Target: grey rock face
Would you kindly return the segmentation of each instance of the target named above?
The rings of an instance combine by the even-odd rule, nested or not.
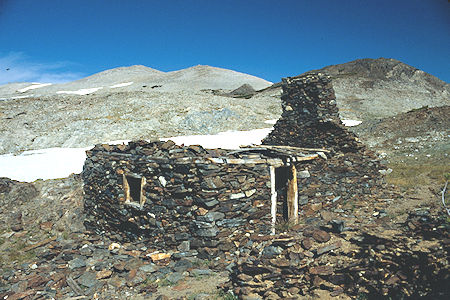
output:
[[[208,90],[218,89],[234,90],[246,82],[259,89],[268,87],[272,83],[253,76],[228,70],[206,66],[198,66],[178,71],[165,73],[142,66],[135,66],[105,71],[70,83],[50,85],[23,91],[33,84],[10,84],[0,87],[0,111],[2,112],[0,120],[0,154],[25,150],[55,147],[84,147],[113,140],[121,140],[150,139],[180,135],[199,134],[211,134],[229,130],[237,130],[254,129],[263,127],[269,110],[270,119],[276,118],[279,113],[278,99],[265,97],[256,97],[250,102],[234,103],[235,99],[211,94]],[[242,111],[248,120],[242,125]],[[271,110],[266,109],[269,102],[274,104]]]
[[[221,220],[225,217],[225,214],[220,212],[208,212],[206,215],[202,216],[198,216],[197,219],[199,221],[208,222],[212,222],[216,221]]]
[[[179,281],[184,278],[184,275],[180,272],[176,272],[169,274],[166,278],[170,283],[174,284],[178,282]]]
[[[85,259],[81,258],[76,258],[72,260],[68,263],[70,269],[72,269],[81,268],[86,266],[86,262]]]
[[[215,226],[211,228],[200,229],[196,232],[198,236],[203,237],[214,237],[216,236],[218,232],[218,228]]]
[[[152,264],[146,264],[140,267],[139,268],[140,271],[147,273],[153,273],[157,271],[158,269],[158,267],[156,265]]]
[[[283,250],[281,247],[270,246],[266,246],[268,247],[265,247],[262,253],[263,256],[266,257],[272,257],[281,254]]]
[[[78,280],[79,283],[84,286],[89,288],[97,284],[98,282],[98,280],[96,280],[96,274],[91,272],[85,272],[83,275],[82,274]]]

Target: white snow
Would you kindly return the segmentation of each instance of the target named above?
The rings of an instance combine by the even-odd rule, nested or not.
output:
[[[127,82],[123,83],[120,83],[109,87],[112,88],[116,88],[128,86],[134,83],[132,82]]]
[[[50,148],[48,149],[26,151],[19,155],[5,154],[7,155],[0,155],[0,177],[8,177],[15,180],[29,182],[39,179],[50,179],[63,178],[68,176],[72,173],[81,173],[85,159],[85,151],[90,148]]]
[[[8,154],[0,155],[0,177],[6,177],[20,181],[31,182],[40,179],[53,179],[66,177],[73,173],[81,173],[86,156],[85,151],[93,147],[87,147],[85,148],[52,148],[37,150],[26,151],[19,155]],[[236,149],[241,145],[260,144],[261,140],[274,128],[265,128],[246,131],[231,131],[219,133],[215,135],[200,135],[182,136],[160,139],[164,141],[171,139],[177,144],[194,145],[201,145],[206,148],[213,148]],[[130,142],[127,140],[111,141],[107,144],[118,144]]]
[[[81,90],[71,91],[58,91],[55,93],[60,94],[71,94],[82,95],[86,95],[97,91],[103,88],[104,87],[95,87],[97,88],[79,89]]]
[[[17,92],[23,93],[29,90],[40,88],[51,85],[53,83],[34,83],[33,81],[32,85],[21,89],[17,90]]]
[[[160,139],[164,141],[171,140],[178,144],[191,145],[200,145],[206,148],[238,149],[240,145],[260,144],[262,139],[268,135],[274,128],[264,128],[262,129],[258,129],[247,131],[232,131],[222,132],[215,135],[202,135],[180,136]]]
[[[274,119],[272,120],[268,120],[264,121],[264,123],[272,125],[277,124],[275,123],[279,120],[278,119]]]
[[[33,94],[29,94],[31,95],[16,96],[8,98],[0,98],[0,102],[2,100],[9,100],[20,99],[32,97],[35,95]]]
[[[362,121],[356,120],[343,119],[342,121],[345,126],[349,127],[356,126],[362,123]]]

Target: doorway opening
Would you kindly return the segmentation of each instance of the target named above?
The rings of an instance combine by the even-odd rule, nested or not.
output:
[[[296,169],[294,165],[289,166],[284,166],[276,168],[272,166],[270,168],[271,178],[272,208],[271,206],[272,222],[272,233],[275,233],[275,224],[285,224],[289,223],[294,225],[298,223],[298,190]]]
[[[288,212],[287,197],[288,181],[291,179],[292,175],[290,167],[280,167],[275,169],[275,188],[277,195],[277,223],[284,222],[288,221]]]

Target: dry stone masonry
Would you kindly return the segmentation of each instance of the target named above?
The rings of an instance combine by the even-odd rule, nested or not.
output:
[[[88,227],[97,231],[103,231],[118,240],[148,240],[158,249],[166,251],[177,248],[185,252],[203,247],[226,249],[235,248],[234,240],[238,240],[245,234],[271,234],[274,230],[274,222],[277,218],[272,204],[274,183],[275,170],[291,170],[295,164],[300,164],[304,161],[318,158],[318,154],[305,154],[290,150],[260,147],[229,151],[219,149],[207,150],[199,146],[177,146],[172,141],[164,142],[152,142],[138,141],[123,145],[98,145],[87,153],[87,159],[83,170],[85,198],[85,209],[89,215],[87,222]],[[298,193],[290,197],[295,200]],[[280,207],[279,215],[283,214]]]
[[[304,147],[323,148],[331,150],[343,152],[354,152],[360,150],[362,146],[357,140],[356,136],[345,128],[339,117],[335,94],[332,86],[330,77],[320,73],[304,75],[300,77],[284,78],[282,82],[283,94],[281,95],[283,112],[281,117],[275,125],[273,131],[264,139],[263,144],[272,145],[284,145]]]
[[[298,179],[300,212],[309,217],[314,217],[321,209],[338,202],[345,202],[356,198],[383,192],[384,181],[379,172],[383,168],[376,156],[361,143],[356,136],[345,128],[340,120],[335,96],[330,77],[321,73],[314,73],[296,77],[284,78],[282,82],[283,93],[282,98],[283,113],[279,121],[275,124],[274,129],[262,142],[266,145],[325,148],[331,152],[327,160],[318,160],[309,162],[305,167],[308,172],[304,174],[300,174]]]

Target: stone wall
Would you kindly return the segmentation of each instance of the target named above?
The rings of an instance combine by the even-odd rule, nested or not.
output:
[[[233,240],[239,240],[244,234],[269,234],[271,229],[270,194],[270,181],[269,166],[266,159],[246,160],[227,155],[226,150],[206,150],[199,146],[183,147],[177,146],[170,141],[165,143],[159,142],[148,143],[139,142],[115,146],[99,145],[87,152],[87,159],[83,170],[85,198],[85,209],[89,216],[86,223],[89,229],[104,232],[117,240],[151,240],[155,247],[165,251],[178,247],[186,250],[207,247],[229,248],[234,247]],[[124,181],[127,175],[136,178],[145,178],[145,183],[142,187],[142,196],[146,202],[132,200],[127,202],[126,190]],[[222,164],[219,157],[228,157]],[[281,164],[281,160],[271,160]]]

